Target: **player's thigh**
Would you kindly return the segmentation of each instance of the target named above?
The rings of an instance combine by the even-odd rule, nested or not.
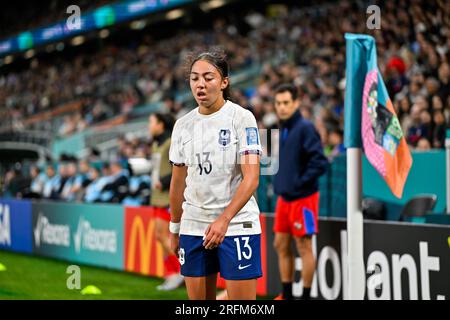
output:
[[[216,300],[216,293],[217,273],[211,274],[207,276],[197,277],[185,277],[185,282],[189,299],[192,300]]]
[[[187,277],[205,277],[219,272],[218,249],[205,249],[203,245],[203,236],[197,236],[185,235],[181,234],[179,241],[179,260],[181,268],[181,274]]]
[[[226,280],[226,286],[229,300],[256,300],[256,295],[257,279],[248,279],[246,280]]]
[[[259,233],[254,235],[227,236],[219,247],[217,248],[221,275],[225,280],[244,280],[255,279],[262,276],[261,259],[261,237]]]

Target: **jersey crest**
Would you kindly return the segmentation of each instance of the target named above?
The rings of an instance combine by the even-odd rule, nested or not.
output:
[[[231,131],[228,129],[220,129],[219,136],[219,145],[222,147],[226,147],[230,144],[231,140]]]

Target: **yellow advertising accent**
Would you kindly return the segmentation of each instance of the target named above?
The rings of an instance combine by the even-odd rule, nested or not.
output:
[[[154,219],[150,219],[147,225],[147,230],[145,230],[144,222],[140,216],[135,216],[131,226],[127,262],[127,270],[133,271],[134,269],[137,241],[139,239],[140,249],[140,268],[139,272],[147,275],[150,274],[150,266],[153,242],[156,241],[154,234],[155,224]],[[156,247],[156,272],[155,276],[162,277],[164,276],[163,251],[161,244],[157,242]]]

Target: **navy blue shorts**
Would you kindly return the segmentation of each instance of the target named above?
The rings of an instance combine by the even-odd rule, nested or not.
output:
[[[179,259],[181,267],[181,274],[190,277],[201,277],[220,272],[221,277],[227,280],[245,280],[258,278],[262,276],[261,261],[260,235],[230,236],[226,236],[222,244],[213,249],[205,249],[203,245],[203,236],[180,235],[179,246]]]

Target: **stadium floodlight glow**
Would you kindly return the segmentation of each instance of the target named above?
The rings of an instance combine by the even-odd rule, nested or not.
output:
[[[65,45],[63,42],[59,42],[56,46],[56,50],[58,51],[62,51],[64,49]]]
[[[202,10],[206,12],[223,6],[227,3],[226,2],[225,0],[211,0],[208,2],[200,4],[201,11]]]
[[[83,44],[85,41],[85,37],[83,36],[78,36],[74,37],[71,41],[71,43],[73,46],[77,46]]]
[[[103,39],[108,37],[110,35],[110,31],[108,29],[104,29],[99,32],[99,37]]]
[[[130,23],[130,28],[134,30],[140,30],[144,28],[147,24],[148,23],[144,20],[137,20]]]
[[[185,14],[184,10],[180,9],[170,10],[166,15],[166,19],[169,20],[173,20],[177,19],[181,17]]]
[[[31,49],[29,50],[27,50],[24,55],[25,58],[28,59],[32,58],[35,54],[35,50]]]
[[[6,65],[12,63],[14,59],[12,55],[9,55],[5,57],[4,60],[4,64]]]

